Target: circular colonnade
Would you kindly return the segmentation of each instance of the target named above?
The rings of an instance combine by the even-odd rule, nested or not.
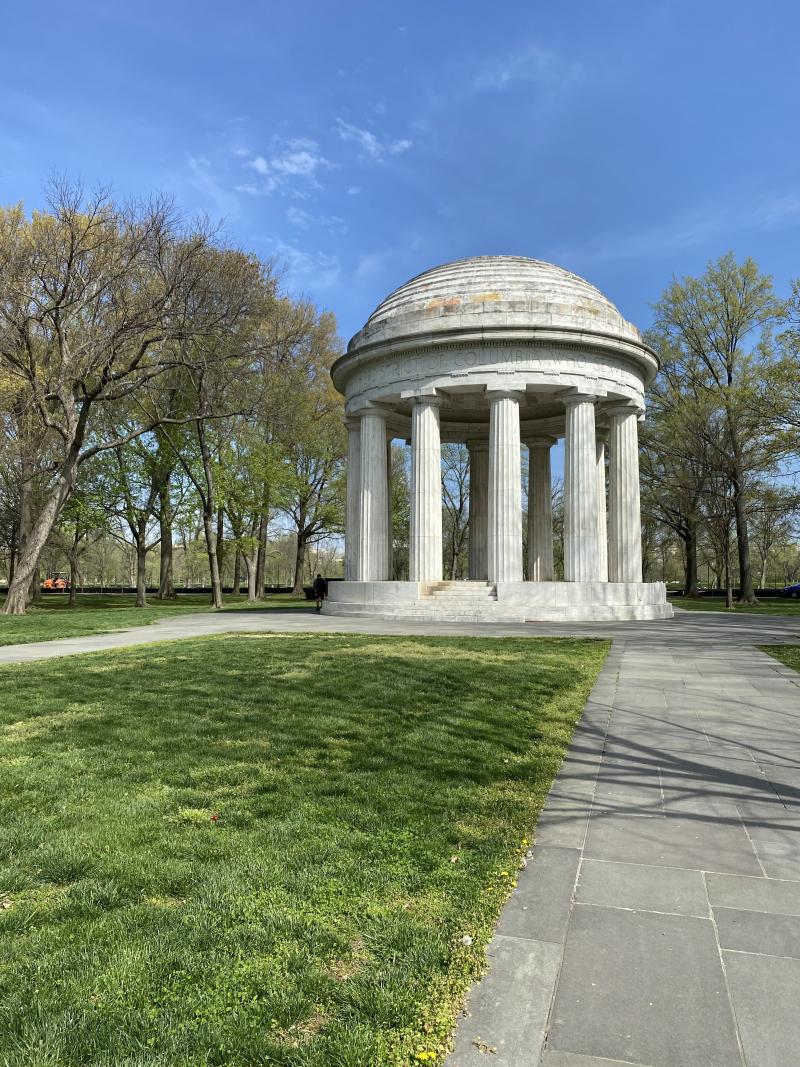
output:
[[[550,263],[513,256],[481,256],[436,267],[407,282],[380,304],[331,370],[334,384],[345,397],[348,450],[345,581],[331,583],[325,612],[461,620],[653,619],[672,616],[663,583],[643,583],[638,460],[638,421],[644,416],[644,391],[659,367],[656,356],[610,301],[583,279]],[[469,581],[442,582],[441,442],[466,442],[470,457]],[[411,448],[410,581],[390,581],[390,443],[395,437],[408,440]],[[564,438],[564,581],[554,581],[551,450],[558,439]],[[529,448],[527,582],[523,578],[521,446]]]

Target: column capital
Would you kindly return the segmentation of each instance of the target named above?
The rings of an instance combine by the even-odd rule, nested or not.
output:
[[[523,442],[529,449],[550,449],[559,440],[555,437],[546,435],[536,435],[524,439]]]
[[[360,418],[366,415],[375,415],[387,418],[396,413],[394,409],[389,403],[377,401],[362,401],[358,406],[350,409],[346,409],[346,417],[350,416]]]
[[[611,416],[620,416],[630,414],[634,414],[638,417],[644,414],[644,409],[643,405],[634,400],[626,400],[615,402],[604,406],[603,412]]]
[[[571,388],[555,394],[555,398],[561,401],[566,405],[574,403],[588,402],[595,403],[602,398],[600,394],[575,388]]]
[[[348,431],[359,430],[361,425],[360,414],[352,414],[352,413],[345,416],[343,420],[344,425]]]
[[[486,390],[486,396],[490,403],[497,400],[510,399],[520,402],[525,398],[525,391],[524,387],[516,388],[511,387],[503,388],[494,388],[488,387]]]
[[[444,397],[440,396],[433,387],[423,389],[402,391],[400,395],[402,401],[410,401],[412,405],[423,404],[441,406],[444,401]]]

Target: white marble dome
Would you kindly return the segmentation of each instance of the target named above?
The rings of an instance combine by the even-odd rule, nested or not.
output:
[[[507,331],[514,328],[577,331],[640,341],[640,333],[600,291],[578,275],[545,261],[510,255],[484,255],[456,261],[432,268],[409,280],[385,298],[350,342],[348,353],[369,345],[395,341],[401,338],[413,339],[472,328],[490,333],[494,330]]]
[[[325,613],[458,621],[526,622],[532,620],[656,619],[671,616],[663,583],[643,583],[638,464],[638,422],[645,408],[645,390],[658,368],[657,357],[608,299],[582,278],[553,264],[517,256],[480,256],[434,267],[400,286],[378,306],[331,369],[333,383],[345,398],[348,454],[345,580],[332,583]],[[442,442],[464,443],[469,457],[469,559],[466,580],[443,581]],[[408,572],[396,555],[391,503],[392,456],[397,438],[410,444]],[[564,438],[564,498],[563,581],[558,580],[554,540],[551,452],[558,438]],[[527,568],[523,565],[522,447],[528,447]],[[606,490],[606,445],[610,454]]]

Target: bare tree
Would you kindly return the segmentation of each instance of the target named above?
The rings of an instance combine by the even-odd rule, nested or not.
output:
[[[448,443],[442,446],[442,500],[444,511],[444,554],[445,572],[450,580],[456,580],[466,572],[466,558],[468,527],[469,474],[469,454],[465,445]]]

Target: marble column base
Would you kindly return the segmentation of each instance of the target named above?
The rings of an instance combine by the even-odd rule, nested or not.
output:
[[[665,583],[543,582],[521,582],[493,583],[473,581],[411,582],[363,582],[331,581],[323,612],[330,615],[372,616],[385,619],[416,619],[429,621],[507,623],[580,621],[591,622],[670,619],[673,615],[672,605],[667,601]]]

